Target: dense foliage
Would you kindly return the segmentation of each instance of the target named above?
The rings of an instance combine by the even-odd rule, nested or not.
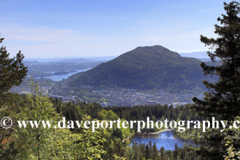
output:
[[[146,121],[146,117],[150,117],[149,118],[154,121],[159,120],[165,121],[163,120],[167,119],[170,121],[173,120],[177,121],[178,120],[202,120],[202,118],[196,114],[192,114],[188,108],[184,106],[178,106],[174,108],[173,107],[173,106],[168,107],[167,105],[155,105],[151,106],[145,106],[125,107],[105,107],[103,108],[107,110],[111,110],[115,113],[120,117],[129,121],[132,120],[141,120]],[[148,129],[146,128],[141,131],[143,132],[150,132],[157,131],[155,127],[155,129]],[[135,127],[135,132],[137,131]]]
[[[200,160],[200,158],[195,152],[191,151],[190,152],[186,146],[185,146],[181,148],[176,145],[178,144],[175,144],[175,147],[173,151],[163,149],[165,148],[163,147],[162,146],[160,150],[157,150],[156,143],[152,144],[151,140],[150,142],[149,140],[149,144],[139,144],[135,143],[132,145],[132,149],[130,152],[126,154],[126,158],[128,159],[137,160],[141,160],[145,158],[147,160],[176,160],[180,159],[185,160]]]
[[[111,110],[119,116],[127,120],[135,120],[133,119],[139,120],[146,119],[146,117],[149,117],[153,119],[160,119],[163,117],[167,118],[170,120],[176,120],[179,118],[182,120],[188,120],[186,119],[193,120],[197,120],[195,119],[201,120],[201,117],[200,117],[196,115],[192,114],[188,108],[184,106],[178,106],[174,108],[173,108],[172,104],[171,106],[163,105],[155,105],[147,106],[148,105],[144,106],[126,107],[104,107],[104,109],[109,110]]]

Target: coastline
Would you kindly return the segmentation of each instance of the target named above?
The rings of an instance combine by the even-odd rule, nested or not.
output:
[[[173,129],[165,129],[160,131],[148,133],[150,135],[155,135],[160,133],[169,131],[173,131]]]
[[[170,131],[173,131],[173,129],[166,129],[159,131],[155,132],[145,133],[139,133],[141,134],[137,133],[136,132],[135,136],[146,137],[153,137],[158,136],[159,133]]]

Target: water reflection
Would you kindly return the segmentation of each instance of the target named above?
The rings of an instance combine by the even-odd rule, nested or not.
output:
[[[168,132],[170,131],[166,132],[165,133],[168,138],[170,138],[172,135],[173,137],[173,132]]]
[[[136,137],[132,138],[132,142],[131,145],[135,142],[140,143],[138,144],[143,143],[148,144],[150,140],[151,141],[153,145],[155,141],[158,149],[159,149],[163,146],[166,150],[174,150],[175,144],[176,142],[178,146],[179,147],[183,147],[185,142],[186,145],[194,144],[193,143],[191,140],[187,140],[179,139],[175,138],[175,133],[171,131],[166,131],[168,132],[163,132],[158,135],[160,136],[154,137],[140,137],[134,136]]]

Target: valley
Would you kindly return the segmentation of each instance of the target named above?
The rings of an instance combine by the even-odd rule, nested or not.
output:
[[[182,57],[177,53],[171,51],[161,46],[154,46],[150,47],[139,47],[132,51],[126,53],[114,59],[107,59],[101,58],[92,60],[86,59],[71,59],[51,61],[25,61],[29,71],[27,77],[21,85],[21,86],[13,88],[9,91],[24,94],[30,93],[31,90],[28,86],[28,81],[34,80],[42,86],[43,93],[51,97],[60,98],[65,102],[68,101],[74,101],[95,102],[100,104],[103,106],[126,106],[149,105],[165,104],[174,106],[192,103],[192,98],[194,97],[203,98],[202,94],[205,90],[200,83],[204,77],[199,69],[199,60],[192,58],[186,58]],[[90,81],[82,81],[88,74]],[[180,72],[175,71],[177,68],[181,70]],[[96,75],[91,78],[91,74]],[[105,81],[111,83],[102,83]],[[98,75],[101,77],[96,77]]]

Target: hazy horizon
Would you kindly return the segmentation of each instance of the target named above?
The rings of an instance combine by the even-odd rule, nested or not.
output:
[[[121,54],[117,55],[119,56],[88,56],[76,57],[78,56],[74,57],[68,57],[70,56],[61,57],[53,57],[45,58],[47,57],[39,58],[40,57],[31,58],[25,57],[25,59],[77,59],[75,58],[81,59],[79,58],[86,59],[94,59],[101,58],[99,59],[106,58],[112,58],[120,56]],[[196,51],[194,52],[189,52],[179,53],[182,57],[186,57],[201,58],[209,58],[207,54],[206,55],[207,51]],[[121,53],[123,54],[125,53]]]

